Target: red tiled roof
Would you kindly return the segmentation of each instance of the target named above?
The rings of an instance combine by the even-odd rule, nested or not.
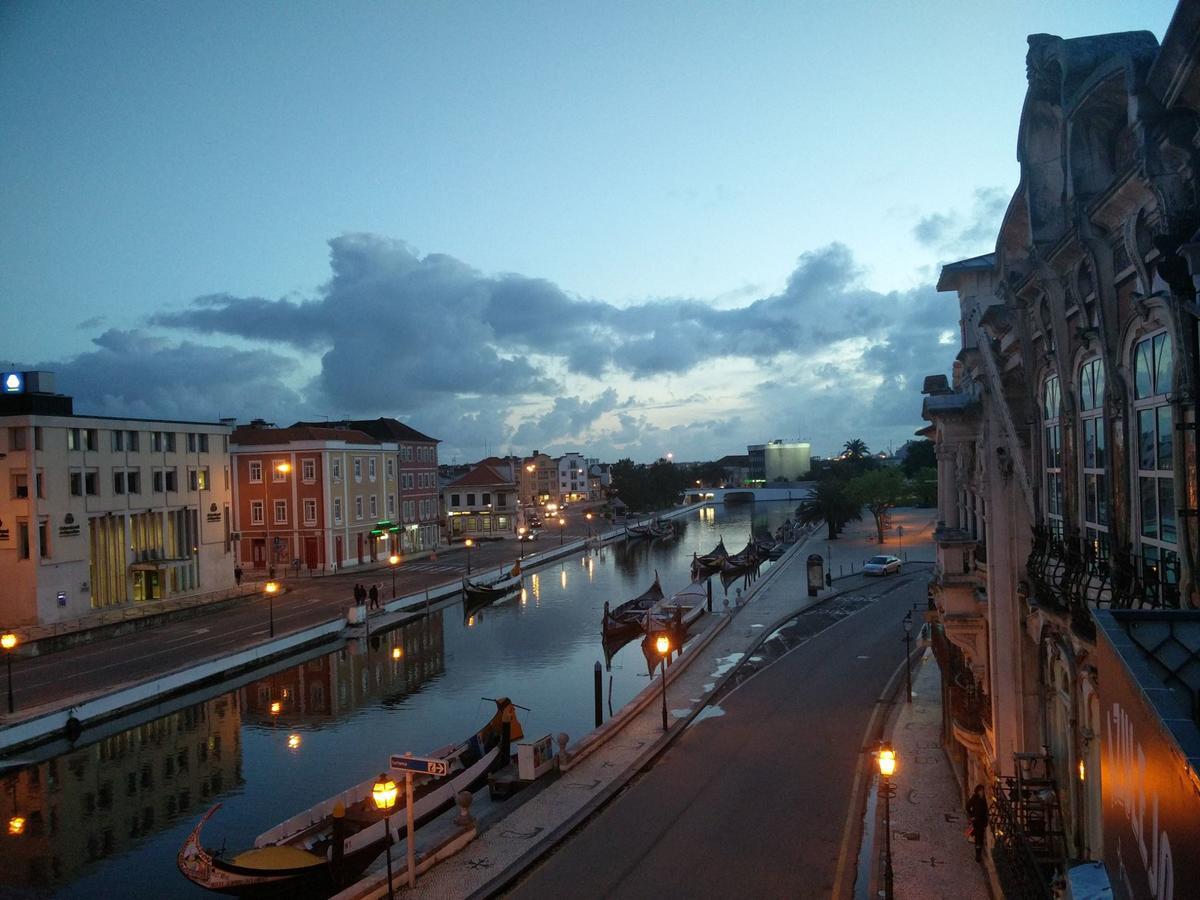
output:
[[[231,444],[244,446],[249,445],[261,445],[308,441],[338,441],[356,444],[380,444],[378,440],[359,430],[299,425],[286,428],[255,428],[244,426],[235,429],[231,436]]]
[[[326,427],[340,427],[361,430],[381,440],[405,441],[435,443],[441,443],[438,439],[432,438],[393,418],[387,417],[380,417],[376,419],[364,420],[347,420],[330,423],[326,423]],[[316,425],[320,428],[320,423],[298,422],[292,426]]]
[[[486,465],[480,465],[459,478],[449,483],[446,487],[507,485],[513,483]]]

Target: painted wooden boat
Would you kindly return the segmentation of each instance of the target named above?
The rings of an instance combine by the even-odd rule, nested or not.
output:
[[[707,576],[692,582],[681,590],[659,602],[647,615],[642,647],[650,672],[661,660],[656,645],[658,636],[665,634],[669,637],[672,653],[680,649],[685,641],[690,627],[705,613],[707,605]]]
[[[193,883],[213,891],[244,897],[324,897],[356,881],[386,847],[407,835],[405,799],[401,793],[386,825],[371,799],[375,777],[335,795],[258,836],[252,848],[228,858],[202,845],[201,830],[222,804],[218,803],[206,812],[189,835],[177,855],[177,868]],[[458,791],[475,791],[485,784],[489,773],[509,763],[509,742],[524,736],[512,703],[507,698],[498,698],[496,713],[480,730],[461,743],[436,749],[427,756],[448,761],[450,771],[444,779],[420,775],[414,777],[414,825],[419,827],[454,805]]]
[[[665,597],[656,571],[655,581],[646,591],[634,598],[621,604],[615,610],[610,610],[609,603],[605,603],[602,619],[602,637],[605,642],[614,642],[625,636],[631,638],[644,631],[646,614]]]
[[[742,575],[752,570],[758,566],[759,560],[755,543],[752,539],[739,553],[726,557],[721,563],[720,570],[723,577],[734,577]]]
[[[694,581],[721,572],[721,564],[729,555],[722,538],[710,553],[703,556],[694,555],[692,565],[692,577]]]
[[[476,608],[507,596],[513,593],[521,587],[522,581],[522,574],[519,560],[510,571],[501,573],[491,580],[473,581],[467,577],[463,577],[463,586],[464,604],[471,604]]]

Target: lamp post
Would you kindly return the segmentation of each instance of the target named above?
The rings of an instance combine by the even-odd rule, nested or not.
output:
[[[384,812],[385,836],[385,842],[387,861],[387,896],[393,899],[392,874],[390,848],[392,841],[389,822],[390,810],[394,807],[398,791],[396,783],[385,773],[380,775],[372,791],[372,797],[377,808]],[[411,831],[408,835],[408,843],[411,848],[414,842]],[[410,881],[414,874],[410,871]]]
[[[883,780],[882,791],[885,802],[885,815],[884,819],[885,833],[885,853],[884,886],[885,900],[894,900],[890,823],[890,808],[891,786],[890,779],[896,768],[897,761],[896,752],[889,742],[882,742],[878,752],[878,767]]]
[[[558,522],[560,529],[560,547],[563,543],[563,528],[565,524],[565,519],[559,516]]]
[[[471,572],[471,566],[470,559],[471,549],[474,544],[473,539],[467,538],[464,542],[466,549],[466,574],[469,576]]]
[[[263,511],[266,539],[266,560],[269,578],[274,578],[274,571],[275,555],[270,532],[271,512],[268,508],[270,504],[267,476],[264,468],[263,479],[264,507]],[[286,483],[286,475],[292,469],[288,462],[279,462],[272,467],[272,471],[277,472],[284,476],[282,480]]]
[[[666,694],[666,660],[671,648],[669,637],[665,634],[661,634],[656,638],[655,647],[661,658],[662,702],[662,724],[664,732],[668,729]]]
[[[524,537],[526,530],[525,526],[519,526],[517,530],[518,534],[519,550],[519,560],[523,559]]]
[[[910,610],[903,619],[903,624],[905,635],[905,648],[907,702],[912,703],[911,653],[911,636],[913,625],[912,611]]]
[[[274,581],[268,581],[264,587],[264,591],[267,595],[269,600],[269,635],[272,639],[274,635],[273,602],[273,598],[279,589],[279,585]]]
[[[8,632],[0,636],[0,647],[5,651],[7,674],[7,690],[8,714],[14,713],[14,698],[12,672],[12,659],[13,653],[18,643],[18,638],[14,633]]]
[[[395,582],[396,574],[396,568],[400,561],[400,556],[394,553],[389,556],[388,561],[391,568],[392,592],[393,600],[396,595],[396,586]]]
[[[592,512],[588,511],[585,516],[587,523],[587,535],[589,542],[592,535],[591,528],[591,524],[593,516]]]

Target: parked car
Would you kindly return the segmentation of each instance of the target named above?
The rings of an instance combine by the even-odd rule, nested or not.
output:
[[[535,515],[533,515],[528,517],[527,523],[530,528],[542,528],[542,522],[541,518]]]
[[[537,541],[540,535],[540,529],[531,527],[526,531],[518,534],[518,540],[523,541]]]
[[[862,572],[866,575],[872,575],[885,576],[892,573],[900,574],[902,565],[902,561],[898,557],[887,555],[879,555],[871,558],[864,563]]]

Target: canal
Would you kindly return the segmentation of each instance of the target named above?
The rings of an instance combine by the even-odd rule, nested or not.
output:
[[[657,572],[668,595],[686,586],[693,552],[708,553],[721,537],[731,553],[741,550],[751,533],[774,533],[795,507],[787,502],[706,507],[675,520],[680,533],[674,540],[613,544],[527,574],[524,592],[466,617],[460,604],[299,663],[184,709],[50,759],[9,771],[0,779],[0,821],[8,823],[0,863],[0,894],[6,897],[170,897],[210,896],[177,873],[174,856],[197,819],[215,802],[223,805],[205,828],[205,841],[237,853],[272,825],[385,768],[389,753],[410,751],[418,755],[468,736],[490,716],[495,706],[482,698],[506,696],[531,710],[520,717],[527,738],[566,731],[574,740],[593,728],[593,668],[603,657],[599,633],[603,603],[616,605],[646,590]],[[638,640],[617,651],[603,675],[606,709],[616,711],[648,684],[647,665]],[[722,585],[714,579],[714,609],[722,604]]]

